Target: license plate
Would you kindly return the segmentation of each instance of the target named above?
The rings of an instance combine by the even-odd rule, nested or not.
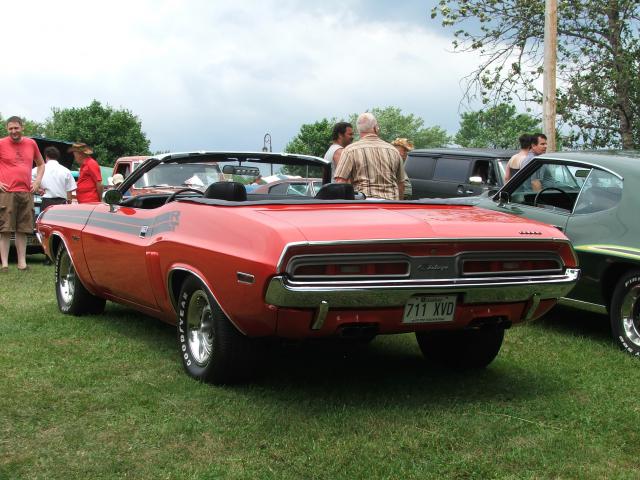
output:
[[[454,318],[457,297],[454,294],[449,296],[414,296],[408,300],[405,306],[403,319],[403,323],[422,323],[451,322]]]

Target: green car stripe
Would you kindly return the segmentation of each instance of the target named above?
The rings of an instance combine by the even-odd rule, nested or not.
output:
[[[614,245],[581,245],[574,247],[576,251],[588,252],[611,255],[621,257],[640,260],[640,249],[629,247]]]

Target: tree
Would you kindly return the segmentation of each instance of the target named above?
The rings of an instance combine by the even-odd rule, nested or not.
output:
[[[402,114],[401,109],[396,107],[387,107],[385,108],[374,108],[370,110],[376,117],[380,126],[380,135],[383,140],[390,142],[398,137],[405,137],[412,141],[417,148],[423,148],[443,146],[450,142],[450,138],[446,131],[438,126],[424,128],[424,120],[411,114],[407,115]],[[303,124],[298,134],[285,146],[285,152],[313,155],[322,157],[330,145],[333,125],[339,121],[335,118],[329,119],[325,118],[312,124]],[[348,120],[355,128],[358,114],[353,113]]]
[[[423,148],[438,147],[446,145],[450,141],[450,137],[445,130],[438,126],[424,128],[424,120],[411,114],[404,115],[400,108],[390,106],[383,108],[373,108],[369,111],[377,118],[380,128],[380,137],[385,141],[390,142],[399,137],[407,138],[414,143],[416,148]],[[352,114],[349,121],[355,126],[358,114]]]
[[[460,128],[454,138],[455,142],[463,147],[482,148],[501,148],[505,149],[514,148],[519,148],[518,137],[524,133],[532,133],[540,131],[540,121],[528,114],[521,113],[517,114],[515,106],[506,104],[500,104],[487,109],[471,112],[466,112],[461,115]]]
[[[85,142],[93,148],[95,157],[101,165],[109,166],[113,165],[118,157],[130,155],[142,155],[149,154],[150,143],[142,129],[141,121],[131,112],[125,109],[116,110],[109,106],[103,107],[100,102],[94,100],[89,106],[82,108],[52,109],[52,116],[46,120],[44,130],[47,137],[72,141]]]
[[[284,152],[303,154],[323,157],[331,142],[332,130],[334,124],[338,122],[335,118],[329,119],[324,118],[311,124],[302,124],[300,131],[286,146]]]
[[[631,148],[640,146],[640,102],[640,35],[637,22],[640,18],[640,2],[636,0],[560,0],[558,9],[558,115],[573,129],[569,141],[589,147],[621,146]],[[515,98],[526,101],[541,102],[540,79],[542,72],[544,17],[544,2],[537,0],[440,0],[438,6],[432,9],[431,18],[441,17],[443,27],[456,27],[453,44],[456,50],[480,52],[482,60],[478,68],[467,77],[468,82],[467,97],[480,96],[485,103],[511,102]]]

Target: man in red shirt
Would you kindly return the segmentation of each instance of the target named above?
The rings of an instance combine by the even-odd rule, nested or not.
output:
[[[77,184],[76,196],[78,203],[100,202],[102,198],[103,190],[102,180],[100,168],[96,160],[90,157],[93,153],[92,149],[84,143],[75,143],[67,150],[72,153],[76,162],[80,165],[80,169]]]
[[[26,270],[26,234],[33,232],[33,193],[39,190],[45,168],[43,159],[34,140],[23,136],[23,120],[13,115],[5,122],[9,136],[0,139],[0,259],[1,263],[0,272],[8,272],[8,257],[10,245],[11,234],[15,232],[15,242],[17,254],[18,270]],[[31,182],[31,173],[34,161],[37,167],[36,179]]]

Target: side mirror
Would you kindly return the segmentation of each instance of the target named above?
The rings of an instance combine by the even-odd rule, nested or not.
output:
[[[115,211],[115,205],[119,204],[122,199],[122,193],[116,189],[112,189],[107,191],[103,196],[104,202],[110,205],[110,210],[111,212]]]
[[[498,205],[504,205],[509,203],[510,201],[510,196],[509,192],[502,190],[504,191],[499,191],[496,197],[494,197],[494,200],[498,202]]]
[[[481,185],[483,184],[483,180],[482,177],[478,176],[471,176],[469,179],[469,183],[473,185]]]

